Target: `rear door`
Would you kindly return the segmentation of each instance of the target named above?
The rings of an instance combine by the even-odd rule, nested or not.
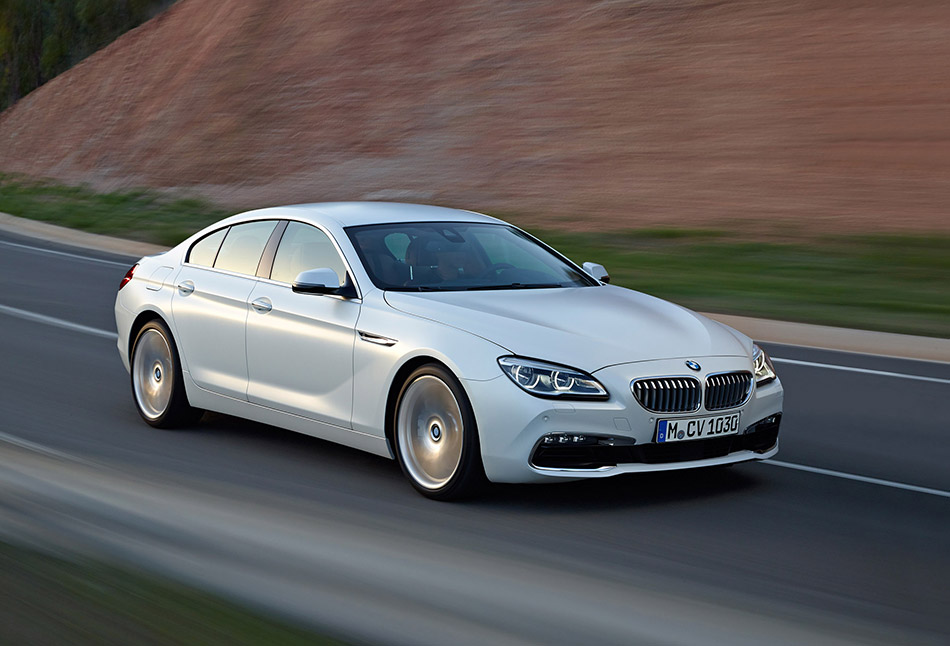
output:
[[[352,405],[353,351],[356,324],[360,310],[360,300],[330,295],[294,293],[290,285],[301,271],[320,268],[333,268],[342,284],[347,278],[347,268],[332,238],[320,228],[298,222],[289,222],[279,242],[271,271],[255,285],[249,299],[251,306],[247,321],[248,398],[251,402],[347,428],[351,427]]]
[[[277,224],[275,219],[238,224],[212,233],[193,245],[178,277],[172,301],[172,310],[183,367],[198,386],[213,392],[246,400],[247,380],[247,365],[245,351],[245,328],[248,315],[248,299],[257,281],[256,274],[263,252]]]

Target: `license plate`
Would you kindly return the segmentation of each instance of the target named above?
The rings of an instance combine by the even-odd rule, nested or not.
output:
[[[739,430],[739,412],[731,414],[699,418],[668,420],[662,419],[657,422],[656,442],[661,443],[702,439],[737,434]]]

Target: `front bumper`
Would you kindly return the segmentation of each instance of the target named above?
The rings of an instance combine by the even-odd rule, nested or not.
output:
[[[492,482],[537,482],[558,478],[575,479],[612,476],[624,473],[703,467],[771,457],[778,451],[777,437],[783,402],[783,387],[778,379],[761,387],[755,387],[745,403],[733,409],[709,412],[704,408],[692,413],[650,413],[637,402],[630,389],[630,382],[635,378],[683,375],[683,359],[676,359],[623,364],[609,367],[593,373],[611,394],[607,401],[566,401],[542,399],[525,393],[504,376],[488,381],[465,381],[475,412],[486,474]],[[690,441],[660,444],[654,441],[658,419],[686,419],[740,412],[740,431],[738,435]],[[699,357],[703,370],[692,375],[704,382],[708,374],[736,370],[751,370],[751,361],[744,357]],[[596,443],[545,450],[543,438],[553,433],[596,439]]]

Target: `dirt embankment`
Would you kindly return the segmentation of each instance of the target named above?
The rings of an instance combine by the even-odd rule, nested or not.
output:
[[[183,0],[166,13],[135,30],[0,115],[0,169],[113,188],[141,185],[190,189],[232,206],[338,199],[398,199],[431,202],[526,216],[518,221],[550,226],[594,228],[668,225],[737,226],[841,231],[950,230],[950,5],[933,1],[796,2],[760,0],[723,3],[682,0],[447,1],[291,0]]]

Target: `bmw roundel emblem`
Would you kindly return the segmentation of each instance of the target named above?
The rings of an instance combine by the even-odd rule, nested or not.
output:
[[[690,360],[686,360],[685,363],[687,367],[694,371],[699,371],[701,370],[701,366],[697,362]]]

